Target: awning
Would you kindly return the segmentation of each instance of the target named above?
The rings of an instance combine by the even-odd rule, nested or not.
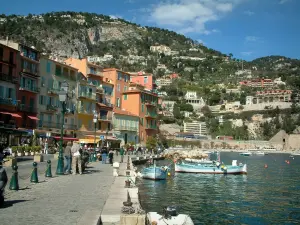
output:
[[[63,140],[66,141],[77,141],[80,139],[76,138],[68,137],[63,137]],[[62,138],[59,136],[53,136],[55,137],[51,137],[57,140],[60,140]]]
[[[15,113],[5,112],[0,112],[2,114],[11,115],[12,117],[21,118],[22,118],[19,114]]]
[[[81,143],[88,144],[94,144],[94,138],[82,138],[84,139],[79,139],[80,144]],[[100,140],[101,142],[101,139],[96,137],[96,142],[97,144]]]
[[[35,120],[39,120],[37,117],[33,116],[28,116],[30,119]]]

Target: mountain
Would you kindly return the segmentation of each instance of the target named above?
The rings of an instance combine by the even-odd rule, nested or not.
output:
[[[105,67],[115,67],[120,68],[126,71],[138,71],[142,70],[153,73],[158,77],[170,72],[180,73],[185,80],[192,82],[196,81],[205,83],[218,82],[236,82],[238,78],[234,75],[237,70],[248,69],[255,67],[264,74],[268,73],[276,75],[280,72],[299,74],[299,60],[294,60],[279,56],[272,56],[261,58],[248,62],[232,58],[232,54],[223,54],[220,52],[206,47],[196,41],[169,30],[152,27],[143,27],[134,23],[121,19],[92,13],[74,12],[53,12],[44,14],[23,16],[11,15],[0,15],[0,39],[6,39],[7,38],[30,46],[34,46],[45,55],[61,58],[94,56],[99,58],[98,62]],[[164,45],[169,48],[168,52],[161,53],[151,51],[150,46]]]

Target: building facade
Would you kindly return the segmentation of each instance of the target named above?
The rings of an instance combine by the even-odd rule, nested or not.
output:
[[[191,133],[195,135],[207,135],[206,123],[204,122],[194,121],[192,122],[184,122],[184,132],[187,133]]]
[[[140,142],[139,141],[139,116],[136,115],[127,111],[119,109],[115,109],[113,114],[114,134],[120,141],[121,139],[121,145],[129,143],[137,145],[136,144]]]
[[[192,91],[187,91],[187,92],[184,98],[185,98],[187,104],[191,104],[193,106],[194,110],[198,110],[204,106],[205,106],[205,102],[202,97],[198,97],[196,92]]]
[[[139,137],[140,143],[145,144],[147,140],[150,136],[156,137],[158,130],[157,112],[158,108],[158,96],[154,92],[146,91],[142,85],[134,84],[132,83],[129,88],[129,90],[123,93],[122,109],[128,111],[133,114],[137,115],[140,119],[139,124]]]
[[[134,83],[139,84],[145,87],[145,89],[150,90],[152,90],[156,88],[156,85],[154,81],[153,76],[152,74],[140,73],[132,74],[131,72],[130,77],[130,81]]]
[[[291,102],[292,91],[290,90],[269,90],[267,91],[260,91],[256,92],[255,96],[247,96],[246,99],[246,105],[258,104],[269,103],[287,102]]]

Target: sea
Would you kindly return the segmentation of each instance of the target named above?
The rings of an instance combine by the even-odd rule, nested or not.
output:
[[[156,181],[141,179],[136,180],[139,189],[142,208],[147,212],[162,212],[163,207],[168,206],[176,206],[178,209],[178,213],[189,214],[196,225],[205,224],[300,224],[300,155],[290,159],[289,154],[272,154],[261,156],[256,155],[250,156],[241,156],[235,152],[221,153],[221,160],[226,164],[231,164],[232,160],[238,160],[238,162],[246,163],[248,168],[248,175],[224,175],[202,174],[175,173],[173,165],[171,173],[167,180],[161,181]],[[157,161],[157,165],[165,165],[172,164],[170,160]]]

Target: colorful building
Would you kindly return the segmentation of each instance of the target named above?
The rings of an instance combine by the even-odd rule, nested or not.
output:
[[[20,131],[19,127],[20,129],[24,125],[22,121],[22,114],[18,113],[19,109],[19,105],[17,99],[17,91],[19,80],[19,51],[13,48],[0,44],[0,144],[9,145],[18,145],[21,135],[26,133]]]
[[[76,117],[75,113],[76,109],[76,98],[77,82],[78,70],[75,68],[59,62],[46,58],[41,58],[39,72],[40,70],[40,81],[39,86],[40,88],[38,104],[38,116],[39,120],[37,133],[43,135],[47,132],[51,132],[52,136],[58,135],[59,137],[62,124],[64,122],[64,131],[67,136],[75,137],[77,128]],[[69,85],[69,91],[68,96],[69,98],[66,103],[67,112],[65,115],[64,121],[62,121],[62,104],[59,100],[59,92],[61,88],[61,83],[67,81]]]
[[[143,86],[137,84],[131,83],[129,89],[123,93],[122,105],[122,109],[126,110],[135,115],[139,116],[140,119],[139,124],[139,139],[141,143],[145,144],[149,136],[157,137],[158,129],[157,115],[158,105],[158,95],[150,91],[145,90]]]
[[[131,143],[135,144],[139,143],[139,116],[127,111],[115,108],[113,115],[114,133],[114,135],[120,140],[122,145],[124,144]]]
[[[110,68],[106,69],[103,69],[103,75],[105,79],[110,80],[111,80],[113,85],[114,85],[114,94],[111,99],[111,103],[117,108],[122,108],[122,94],[128,90],[130,83],[130,74],[124,72],[116,69],[114,68]]]
[[[156,85],[154,81],[153,75],[151,74],[140,72],[136,73],[130,73],[130,81],[134,83],[139,84],[145,87],[145,89],[150,90],[156,89]]]

